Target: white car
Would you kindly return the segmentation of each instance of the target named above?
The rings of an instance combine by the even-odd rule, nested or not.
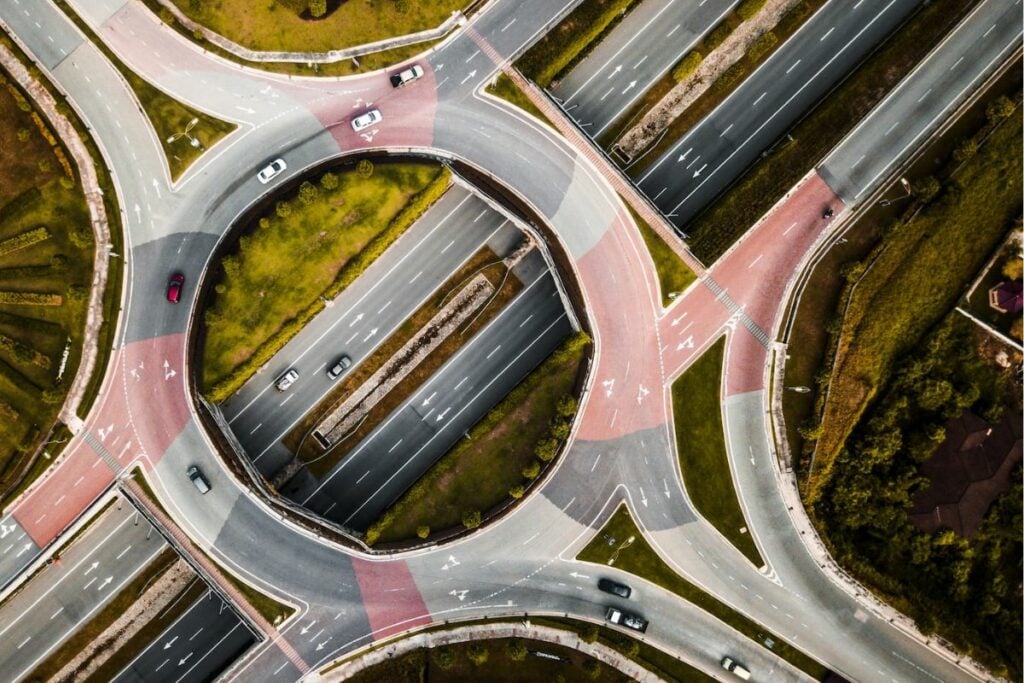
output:
[[[382,121],[382,117],[381,112],[375,108],[369,110],[363,114],[354,118],[351,122],[351,126],[356,133],[364,130],[369,127]]]
[[[286,391],[298,378],[298,372],[294,369],[289,369],[276,380],[275,387],[278,391]]]
[[[393,87],[402,87],[408,83],[416,80],[423,76],[424,72],[422,66],[415,64],[410,67],[398,73],[394,74],[390,77],[390,81]]]
[[[286,170],[287,166],[283,159],[279,158],[271,162],[257,174],[257,178],[262,184],[266,184],[275,177]]]

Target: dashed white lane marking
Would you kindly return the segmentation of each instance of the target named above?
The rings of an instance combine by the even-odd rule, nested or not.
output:
[[[828,31],[819,39],[819,42],[822,42],[827,39],[830,34],[834,31],[834,27],[830,27]]]
[[[788,74],[799,65],[802,61],[802,59],[799,59],[788,68],[785,73]]]

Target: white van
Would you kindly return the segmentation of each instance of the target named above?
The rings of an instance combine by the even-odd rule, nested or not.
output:
[[[726,670],[732,673],[737,677],[743,680],[750,680],[751,676],[751,673],[745,666],[728,656],[725,656],[721,661],[721,666]]]

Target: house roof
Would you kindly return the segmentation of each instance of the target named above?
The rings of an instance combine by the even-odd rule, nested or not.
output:
[[[1024,284],[1019,280],[1012,281],[1002,281],[989,290],[989,303],[991,308],[1003,313],[1018,313],[1024,310]]]

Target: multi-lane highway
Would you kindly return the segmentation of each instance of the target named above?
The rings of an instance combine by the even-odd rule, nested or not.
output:
[[[328,518],[363,532],[395,500],[476,423],[479,419],[555,349],[572,330],[553,279],[538,252],[532,252],[514,271],[525,283],[524,289],[483,329],[470,340],[384,422],[356,446],[319,484],[310,477],[287,487],[282,492]]]
[[[443,619],[550,612],[600,620],[607,599],[589,579],[595,568],[570,560],[597,530],[618,501],[627,501],[644,532],[674,568],[696,584],[848,677],[857,680],[970,680],[971,671],[878,615],[824,574],[788,517],[763,421],[766,350],[757,331],[771,328],[789,274],[828,227],[802,209],[804,202],[841,201],[820,178],[808,183],[663,316],[654,269],[623,207],[600,172],[552,131],[475,92],[490,79],[493,58],[517,53],[566,8],[563,2],[492,0],[458,35],[422,59],[427,74],[412,87],[392,92],[383,73],[340,80],[285,79],[227,65],[163,29],[141,3],[109,0],[87,4],[86,19],[126,61],[169,94],[242,126],[172,187],[150,128],[115,71],[72,29],[54,4],[14,0],[0,7],[0,16],[44,63],[93,128],[117,179],[133,263],[114,365],[101,398],[64,462],[14,508],[12,520],[41,548],[60,532],[68,511],[54,503],[80,475],[76,463],[100,443],[132,439],[126,454],[142,459],[153,488],[172,516],[199,545],[243,579],[301,609],[233,672],[235,680],[289,680],[379,638]],[[510,186],[547,221],[573,263],[597,342],[593,367],[571,446],[549,480],[501,522],[450,547],[373,561],[311,536],[256,502],[222,466],[193,415],[183,376],[189,297],[173,313],[157,307],[163,278],[152,264],[180,265],[197,274],[237,213],[261,198],[252,174],[269,152],[289,157],[290,172],[370,146],[429,149],[465,159]],[[678,479],[666,389],[701,347],[728,330],[726,406],[744,405],[751,412],[726,412],[730,454],[749,525],[768,566],[764,573],[753,567],[687,505],[686,487],[704,484]],[[642,583],[630,605],[653,619],[647,640],[714,675],[724,653],[740,655],[759,677],[796,681],[801,673],[715,619],[655,586]],[[870,34],[882,2],[866,3],[876,15],[843,6],[831,36],[820,23],[796,59],[827,63],[847,56],[842,43],[819,47],[837,34],[856,41],[846,17],[855,16]],[[370,142],[352,135],[342,123],[368,97],[381,107],[386,120]],[[963,60],[950,87],[958,92],[983,76],[986,65]],[[183,475],[189,463],[201,464],[214,485],[205,497]],[[1019,44],[1019,13],[1010,20]],[[723,136],[740,150],[744,140]],[[770,80],[784,80],[786,64]],[[890,162],[898,150],[882,147]]]
[[[851,4],[843,2],[828,2],[760,67],[738,86],[728,98],[655,160],[637,179],[639,187],[677,227],[685,232],[686,223],[732,182],[811,107],[919,6],[918,0],[867,0]]]
[[[737,0],[720,0],[714,3],[703,0],[645,0],[614,28],[587,57],[550,90],[569,115],[595,140],[630,107],[737,4]]]

